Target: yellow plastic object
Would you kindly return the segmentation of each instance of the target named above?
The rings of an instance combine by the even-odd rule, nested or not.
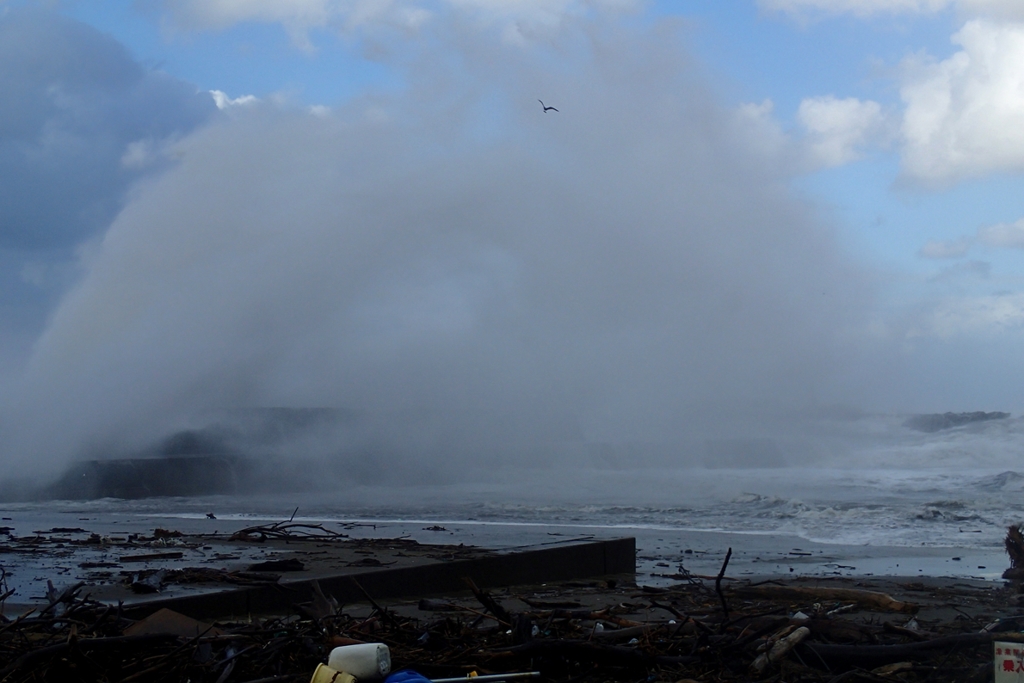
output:
[[[338,671],[326,665],[321,663],[316,668],[311,679],[310,683],[356,683],[356,679],[352,675],[345,672]]]

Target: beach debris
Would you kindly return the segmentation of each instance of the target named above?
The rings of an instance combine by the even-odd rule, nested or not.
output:
[[[0,679],[6,683],[50,680],[240,682],[304,683],[315,670],[316,680],[353,683],[384,675],[377,655],[386,647],[389,665],[421,677],[404,683],[510,682],[540,676],[552,683],[621,683],[677,681],[745,682],[755,679],[805,683],[888,679],[914,683],[992,679],[993,648],[1024,653],[1024,618],[1012,603],[1013,591],[997,586],[936,585],[861,579],[783,580],[757,584],[724,576],[720,575],[661,584],[657,593],[645,592],[627,576],[613,581],[576,581],[504,590],[467,581],[465,593],[420,599],[377,600],[358,584],[359,604],[338,605],[326,583],[310,584],[313,599],[290,614],[243,614],[215,621],[207,612],[191,614],[198,597],[147,613],[144,600],[132,605],[106,604],[91,599],[85,584],[50,585],[36,608],[0,616]],[[247,582],[279,578],[277,573],[228,571],[203,567],[165,569],[136,567],[122,572],[123,581],[164,586],[176,581]],[[374,550],[401,545],[392,540],[366,546]],[[917,605],[902,601],[910,591]],[[288,595],[286,584],[271,589]]]
[[[339,610],[339,604],[334,597],[325,595],[318,581],[312,580],[311,585],[314,599],[310,602],[296,604],[296,608],[304,615],[314,620],[319,621],[338,614]]]
[[[153,561],[166,560],[174,560],[183,558],[183,552],[174,551],[172,552],[167,552],[132,555],[126,555],[118,558],[118,562],[123,563],[145,563]]]
[[[529,606],[536,609],[576,609],[582,607],[582,603],[577,600],[545,601],[543,600],[533,600],[527,597],[518,596],[517,599],[523,602]]]
[[[720,600],[723,613],[723,624],[728,621],[729,613],[729,607],[722,589],[722,581],[725,575],[732,553],[732,548],[729,547],[726,554],[721,568],[715,580],[715,590]]]
[[[476,598],[486,610],[496,617],[500,623],[507,625],[511,625],[512,619],[508,612],[496,601],[492,598],[490,594],[480,589],[472,579],[464,576],[463,580],[470,589]]]
[[[155,528],[153,534],[153,539],[155,540],[159,539],[182,538],[183,536],[182,532],[175,530],[167,530],[160,528]]]
[[[241,541],[259,543],[264,542],[269,539],[280,539],[292,541],[327,541],[347,539],[347,535],[326,528],[321,524],[314,524],[286,521],[248,527],[235,532],[228,539],[232,541]]]
[[[898,662],[892,664],[881,666],[871,670],[871,673],[877,676],[891,676],[900,672],[913,670],[913,662]]]
[[[188,567],[180,569],[148,569],[137,571],[122,571],[131,590],[136,593],[158,593],[166,584],[216,584],[257,585],[276,584],[282,575],[266,572],[231,571],[206,567]]]
[[[734,589],[737,594],[747,597],[763,597],[771,599],[812,599],[816,601],[836,601],[854,603],[860,606],[894,612],[914,613],[918,611],[918,605],[896,600],[883,593],[859,589],[763,584],[761,585],[741,586]]]
[[[335,670],[347,672],[362,681],[369,680],[378,680],[388,675],[391,670],[391,657],[389,647],[382,643],[362,643],[360,644],[345,645],[332,649],[328,657],[328,666]]]
[[[166,608],[162,608],[145,618],[135,622],[129,626],[123,631],[124,635],[129,636],[160,634],[180,636],[186,638],[198,638],[204,636],[220,636],[224,633],[221,629]]]
[[[316,668],[311,679],[310,683],[356,683],[356,678],[347,672],[339,671],[326,664],[320,663]]]
[[[401,671],[396,672],[388,676],[384,683],[432,683],[430,679],[415,671],[406,669]],[[460,681],[467,680],[464,678],[459,678]],[[469,678],[476,678],[476,676],[469,676]]]
[[[427,679],[434,683],[463,683],[469,681],[473,683],[496,683],[504,681],[516,681],[541,677],[542,673],[538,671],[518,672],[513,672],[498,674],[488,674],[480,675],[474,671],[466,676],[460,677]],[[390,676],[385,683],[397,683],[403,679],[396,678],[393,682]]]
[[[163,585],[166,574],[166,570],[158,570],[156,571],[141,573],[134,573],[131,575],[130,588],[134,593],[147,594],[160,592]]]
[[[293,572],[304,571],[306,567],[302,561],[296,558],[287,558],[289,559],[271,560],[248,565],[246,571],[253,572]]]
[[[765,651],[758,655],[750,665],[750,669],[759,676],[771,665],[779,662],[797,645],[810,635],[810,629],[805,626],[801,626],[796,628],[788,627],[771,638],[765,645]]]

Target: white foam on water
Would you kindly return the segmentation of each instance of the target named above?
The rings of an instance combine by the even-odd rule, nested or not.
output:
[[[104,515],[156,516],[197,520],[213,509],[222,520],[262,522],[287,518],[297,505],[304,520],[323,522],[430,524],[504,527],[512,540],[518,527],[562,527],[574,529],[705,531],[752,535],[783,534],[823,544],[904,547],[934,546],[990,549],[999,548],[1007,525],[1024,522],[1024,459],[1024,419],[1004,419],[928,434],[902,427],[902,417],[876,416],[822,426],[818,434],[821,444],[842,443],[843,458],[819,457],[816,463],[784,467],[719,469],[619,464],[614,468],[591,466],[524,470],[508,480],[421,485],[368,486],[339,482],[338,488],[303,494],[289,493],[251,497],[227,496],[47,503],[49,509]],[[9,504],[4,510],[41,509],[35,504]]]

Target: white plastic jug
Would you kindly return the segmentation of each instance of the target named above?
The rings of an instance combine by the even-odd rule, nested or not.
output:
[[[391,671],[391,660],[389,648],[383,643],[364,643],[337,647],[332,650],[328,659],[328,666],[338,671],[343,671],[350,674],[360,681],[381,679]]]

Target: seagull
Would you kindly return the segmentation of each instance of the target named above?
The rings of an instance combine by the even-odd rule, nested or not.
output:
[[[548,112],[549,110],[557,112],[559,112],[559,110],[552,106],[548,106],[544,104],[542,100],[538,100],[541,104],[543,108],[544,113]]]

